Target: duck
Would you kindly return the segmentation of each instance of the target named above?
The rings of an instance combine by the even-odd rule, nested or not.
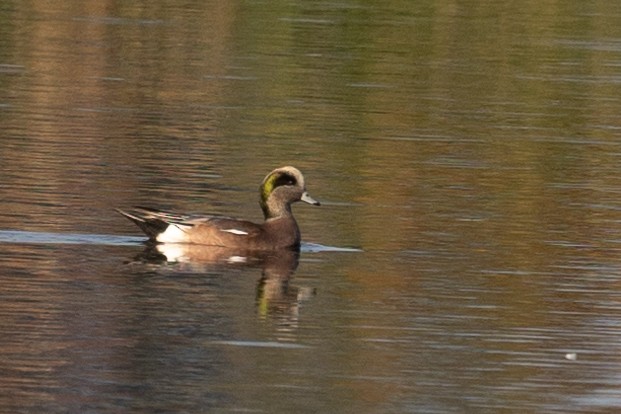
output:
[[[285,166],[273,170],[264,179],[259,188],[259,201],[264,217],[264,222],[259,224],[249,221],[234,218],[211,215],[184,214],[147,207],[136,206],[129,210],[116,209],[116,211],[133,222],[148,236],[151,243],[184,244],[225,247],[234,249],[253,250],[299,249],[301,241],[300,231],[291,209],[293,203],[300,201],[316,206],[321,205],[307,193],[304,176],[298,169],[292,166]]]

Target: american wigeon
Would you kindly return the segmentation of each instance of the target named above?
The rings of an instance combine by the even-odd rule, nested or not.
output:
[[[267,175],[260,186],[260,203],[265,219],[262,224],[227,217],[181,214],[144,207],[134,207],[131,211],[116,210],[132,221],[146,233],[152,242],[167,243],[187,243],[255,250],[263,250],[287,248],[298,248],[300,244],[300,231],[291,209],[291,203],[302,201],[314,205],[321,204],[309,196],[306,190],[304,178],[299,170],[290,166],[274,169]]]

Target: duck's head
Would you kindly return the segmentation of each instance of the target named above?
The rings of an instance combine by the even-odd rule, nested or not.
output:
[[[312,205],[320,205],[320,203],[309,196],[306,190],[304,178],[301,172],[293,166],[286,166],[274,170],[267,175],[260,186],[260,204],[266,220],[272,218],[280,217],[291,213],[290,205],[295,202],[299,201],[303,201]]]

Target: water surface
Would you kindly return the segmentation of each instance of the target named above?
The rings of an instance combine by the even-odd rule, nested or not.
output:
[[[101,2],[23,3],[10,1],[0,6],[0,363],[0,406],[6,412],[330,412],[383,413],[612,412],[621,404],[620,219],[621,7],[614,2],[546,4],[479,1],[465,5],[446,2],[249,2]],[[228,252],[188,251],[172,262],[145,248],[139,230],[113,210],[138,205],[261,219],[257,187],[269,170],[290,163],[304,171],[309,191],[323,207],[293,206],[305,243],[299,256],[242,257]]]

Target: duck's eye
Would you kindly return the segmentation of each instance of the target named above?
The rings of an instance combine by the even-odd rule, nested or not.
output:
[[[275,180],[274,184],[274,188],[285,185],[290,185],[292,186],[297,184],[297,180],[292,176],[288,174],[282,174]]]

